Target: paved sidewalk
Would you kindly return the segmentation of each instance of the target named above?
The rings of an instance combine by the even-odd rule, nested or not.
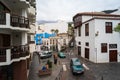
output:
[[[42,64],[42,62],[45,62],[43,61],[42,60],[40,64],[39,61],[39,59],[37,54],[33,54],[33,56],[30,68],[29,75],[28,77],[30,78],[27,80],[55,80],[55,79],[58,75],[60,71],[61,67],[61,65],[57,64],[59,65],[54,65],[53,63],[52,74],[51,75],[39,76],[38,75],[38,71],[44,63]],[[52,58],[51,59],[52,61]]]

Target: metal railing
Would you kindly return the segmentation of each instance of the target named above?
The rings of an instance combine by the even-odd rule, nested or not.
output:
[[[28,18],[23,17],[19,16],[11,15],[11,21],[10,22],[11,26],[16,27],[25,28],[29,28],[29,22]]]
[[[6,48],[0,48],[0,62],[6,62]]]
[[[6,62],[7,56],[7,49],[10,49],[11,53],[10,51],[10,55],[11,59],[10,57],[11,61],[13,59],[17,59],[21,57],[25,57],[29,55],[29,46],[27,45],[22,45],[18,46],[12,46],[8,48],[2,48],[4,47],[0,48],[0,62]]]
[[[11,49],[11,59],[13,59],[27,56],[28,54],[29,56],[29,46],[27,45],[22,45],[18,46],[12,46]]]
[[[20,16],[11,14],[10,17],[10,25],[13,27],[28,28],[30,28],[29,25],[29,19],[24,17],[25,16]],[[6,12],[0,12],[0,25],[6,25],[6,16],[7,18]],[[9,14],[10,14],[10,13],[9,12]]]
[[[0,24],[6,24],[6,13],[4,12],[0,12]]]

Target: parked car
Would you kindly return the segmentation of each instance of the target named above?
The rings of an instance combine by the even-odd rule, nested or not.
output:
[[[70,67],[73,74],[73,75],[76,74],[80,74],[84,73],[84,68],[81,63],[79,59],[77,58],[72,58],[70,62]]]
[[[58,52],[58,56],[61,58],[66,58],[66,55],[62,52]]]
[[[44,59],[52,57],[52,51],[41,51],[40,54],[41,59]]]

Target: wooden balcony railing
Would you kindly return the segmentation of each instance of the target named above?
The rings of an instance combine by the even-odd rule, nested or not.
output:
[[[0,48],[0,62],[6,62],[6,48]]]
[[[27,56],[29,55],[29,46],[27,45],[22,45],[20,46],[12,46],[11,49],[11,59],[13,59]]]
[[[11,26],[15,27],[28,28],[29,28],[29,22],[28,18],[23,17],[19,16],[11,16]]]
[[[4,24],[5,26],[6,22],[6,13],[2,12],[0,12],[0,24]]]

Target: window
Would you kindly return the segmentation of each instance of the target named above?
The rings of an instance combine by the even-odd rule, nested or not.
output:
[[[78,35],[81,36],[81,27],[78,27]]]
[[[112,49],[116,49],[117,48],[117,44],[109,44],[109,48]]]
[[[81,55],[81,46],[78,46],[78,55]]]
[[[101,52],[107,52],[107,43],[101,43]]]
[[[50,44],[52,44],[52,40],[50,38]]]
[[[85,24],[85,36],[89,36],[89,24],[87,24],[89,23]]]
[[[112,22],[106,22],[105,25],[106,29],[106,33],[112,33]]]
[[[79,45],[81,45],[81,42],[78,42]]]
[[[66,45],[66,39],[63,40],[64,45]]]
[[[54,38],[53,40],[53,46],[54,44]]]
[[[87,46],[89,46],[89,43],[87,42],[84,44]]]

